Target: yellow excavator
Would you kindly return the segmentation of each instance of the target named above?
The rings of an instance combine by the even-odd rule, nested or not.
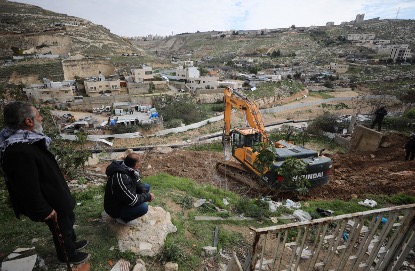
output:
[[[272,142],[268,138],[259,108],[256,103],[239,93],[228,87],[224,90],[224,127],[222,139],[225,155],[225,161],[217,163],[216,167],[219,172],[259,190],[265,186],[284,191],[296,190],[292,183],[284,180],[283,176],[278,175],[278,168],[281,167],[287,157],[292,157],[300,159],[306,163],[306,174],[303,176],[308,179],[311,188],[317,187],[328,183],[332,163],[331,159],[316,151],[292,144],[283,140]],[[254,147],[262,142],[272,144],[275,148],[275,161],[269,166],[265,172],[260,172],[254,165],[256,158],[259,153],[254,151]],[[231,128],[231,115],[233,107],[244,112],[247,124],[247,127],[235,128]],[[245,171],[253,173],[263,182],[254,182],[251,177],[246,177],[246,174],[240,174]],[[239,162],[231,162],[231,157],[235,158]]]

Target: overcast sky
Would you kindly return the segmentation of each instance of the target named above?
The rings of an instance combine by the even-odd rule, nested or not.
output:
[[[45,9],[89,20],[93,23],[102,25],[110,29],[112,33],[122,36],[173,35],[187,32],[206,31],[211,31],[267,29],[288,27],[292,25],[301,26],[324,25],[328,22],[333,22],[337,25],[342,22],[354,20],[357,14],[365,13],[365,19],[380,17],[380,19],[415,19],[415,0],[283,0],[158,0],[152,1],[134,0],[16,0],[14,1],[39,6]]]

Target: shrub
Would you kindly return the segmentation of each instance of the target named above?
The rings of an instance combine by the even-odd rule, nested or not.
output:
[[[136,126],[130,126],[120,125],[116,125],[112,127],[112,131],[114,134],[131,133],[136,132],[138,127]]]
[[[186,95],[173,97],[171,96],[156,97],[153,99],[154,107],[158,108],[160,115],[162,115],[165,123],[170,121],[174,119],[179,119],[187,125],[189,124],[198,122],[204,119],[206,114],[201,108],[193,102],[191,98]]]
[[[307,129],[307,131],[311,133],[318,134],[319,131],[331,132],[335,132],[335,127],[339,127],[339,123],[337,122],[337,118],[335,115],[328,112],[326,112],[322,115],[318,116],[315,120],[310,123]]]
[[[408,110],[402,115],[405,117],[411,119],[415,119],[415,108],[413,108]]]
[[[383,126],[388,129],[393,130],[404,131],[409,130],[414,128],[415,123],[414,119],[402,116],[398,116],[400,117],[385,117],[383,121]]]
[[[164,127],[167,128],[174,128],[179,127],[183,124],[182,123],[181,119],[170,119],[172,120],[164,121]]]
[[[217,112],[222,112],[224,111],[224,107],[223,104],[213,104],[211,108],[212,111]]]
[[[241,197],[239,201],[237,202],[235,207],[237,212],[243,214],[248,217],[260,218],[266,215],[266,211],[268,210],[268,207],[266,202],[258,199],[253,199],[245,198]]]

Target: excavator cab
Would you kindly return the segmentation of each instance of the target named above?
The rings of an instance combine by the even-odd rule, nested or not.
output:
[[[253,147],[257,145],[262,142],[262,135],[258,130],[251,128],[234,128],[232,132],[231,131],[232,141],[232,147],[233,153],[235,148],[249,147]]]

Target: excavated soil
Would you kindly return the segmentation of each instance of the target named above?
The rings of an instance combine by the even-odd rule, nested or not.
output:
[[[352,198],[363,198],[369,195],[376,194],[391,195],[399,193],[403,193],[415,196],[415,161],[404,161],[404,145],[407,140],[406,136],[394,133],[384,134],[383,142],[391,146],[384,148],[380,148],[375,152],[352,152],[345,154],[329,154],[333,161],[332,179],[328,184],[311,190],[306,196],[302,196],[301,199],[321,199],[330,200],[335,199],[348,200]],[[154,151],[147,152],[144,156],[141,172],[145,176],[156,174],[162,172],[175,176],[190,178],[201,184],[209,184],[241,194],[257,195],[259,193],[246,186],[234,181],[226,176],[220,175],[216,172],[216,163],[223,160],[223,152],[193,151],[182,149],[175,149],[167,154]],[[296,197],[292,194],[271,193],[270,196],[283,197]]]

